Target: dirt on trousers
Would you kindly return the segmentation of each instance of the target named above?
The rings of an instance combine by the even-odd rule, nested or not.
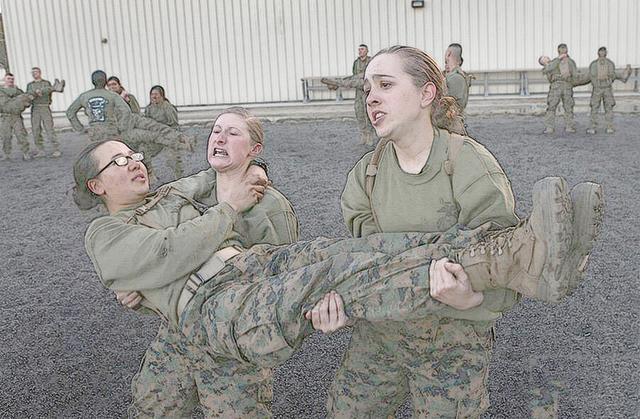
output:
[[[558,402],[560,418],[638,417],[640,410],[640,317],[638,195],[640,191],[640,118],[636,115],[616,115],[617,133],[587,136],[588,114],[577,115],[578,134],[543,135],[542,117],[512,115],[468,118],[469,133],[495,154],[511,180],[519,215],[529,214],[534,181],[549,175],[565,176],[571,185],[588,179],[604,184],[606,211],[602,233],[592,255],[586,280],[569,299],[555,306],[524,299],[499,321],[490,375],[491,407],[486,417],[526,417],[532,396],[542,392]],[[88,221],[100,214],[96,211],[81,213],[71,201],[73,159],[88,141],[83,135],[65,132],[59,134],[63,157],[20,161],[15,146],[13,161],[0,164],[0,417],[123,417],[130,400],[130,382],[146,346],[155,335],[159,321],[122,308],[111,293],[102,287],[84,250],[83,237]],[[320,236],[347,237],[340,212],[339,199],[349,170],[368,149],[358,144],[357,124],[353,120],[266,123],[266,154],[274,183],[292,202],[301,221],[303,240]],[[351,335],[349,329],[327,336],[316,333],[305,341],[304,348],[276,371],[273,411],[276,417],[323,417],[327,391]],[[185,174],[206,168],[205,151],[208,127],[187,127],[199,139],[194,154],[184,154]],[[159,183],[173,180],[166,150],[155,161]],[[398,410],[398,417],[411,417],[411,403],[406,403]]]

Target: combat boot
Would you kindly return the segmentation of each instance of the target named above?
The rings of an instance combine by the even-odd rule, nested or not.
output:
[[[24,160],[22,161],[28,161],[32,159],[32,157],[30,153],[28,151],[27,153],[23,153],[22,159]]]
[[[569,126],[565,128],[565,132],[568,133],[576,133],[576,128],[571,126]]]
[[[604,198],[601,185],[591,182],[577,184],[571,191],[571,196],[573,204],[574,216],[574,221],[573,240],[570,253],[570,259],[565,264],[565,272],[562,274],[568,278],[569,288],[568,293],[570,293],[577,287],[584,277],[586,270],[590,254],[601,227],[604,214]]]
[[[596,134],[596,132],[595,128],[588,128],[586,131],[587,134]]]
[[[562,276],[563,265],[567,263],[570,249],[573,242],[573,213],[566,181],[561,178],[551,177],[540,180],[534,185],[533,196],[533,209],[529,218],[510,228],[489,233],[477,243],[454,252],[453,258],[462,264],[475,291],[496,288],[509,288],[532,298],[548,302],[558,302],[567,294],[569,286],[568,278]]]
[[[548,127],[542,132],[545,134],[553,134],[554,132],[554,128],[550,127]]]
[[[335,90],[339,87],[340,87],[339,83],[334,79],[330,78],[321,78],[321,80],[319,80],[329,88],[329,90]]]
[[[61,151],[57,150],[56,150],[52,152],[51,157],[56,158],[61,157],[62,155]]]
[[[610,126],[606,128],[605,131],[606,134],[614,134],[615,132],[614,128]]]

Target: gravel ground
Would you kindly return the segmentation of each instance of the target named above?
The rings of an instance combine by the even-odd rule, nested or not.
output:
[[[572,184],[589,179],[604,184],[607,205],[602,236],[595,247],[586,281],[575,294],[556,307],[525,299],[499,321],[490,378],[491,408],[486,417],[525,417],[531,394],[541,391],[558,401],[560,417],[640,417],[640,292],[638,288],[638,238],[640,234],[637,218],[640,166],[640,119],[635,115],[618,115],[618,131],[614,136],[577,134],[542,136],[542,117],[518,116],[475,117],[469,119],[470,133],[494,153],[512,180],[519,215],[530,212],[532,183],[546,175],[562,175]],[[75,208],[68,193],[72,185],[71,167],[74,156],[87,141],[75,133],[61,133],[63,158],[0,163],[2,224],[0,246],[0,417],[122,417],[130,400],[129,385],[144,349],[155,333],[158,321],[123,309],[99,283],[83,247],[83,235],[87,222],[99,213],[84,214]],[[301,220],[302,238],[347,235],[339,210],[339,197],[348,171],[366,149],[356,144],[355,121],[268,122],[266,158],[270,161],[274,183],[291,199]],[[349,330],[329,336],[314,334],[291,360],[277,370],[273,411],[279,417],[323,417],[327,388],[349,339]],[[198,126],[188,128],[199,140],[196,154],[189,155],[187,167],[193,171],[206,167],[203,153],[207,129]],[[162,153],[156,166],[161,181],[172,180]],[[397,412],[400,417],[411,417],[411,407],[408,402]],[[587,125],[587,114],[577,115],[581,133]]]

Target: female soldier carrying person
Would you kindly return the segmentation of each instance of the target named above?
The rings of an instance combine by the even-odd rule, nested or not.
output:
[[[515,203],[509,180],[491,153],[464,133],[455,100],[446,95],[446,86],[442,73],[433,59],[421,50],[404,46],[394,46],[377,53],[366,69],[364,87],[369,117],[381,140],[375,151],[364,156],[350,172],[342,197],[342,209],[346,224],[354,237],[367,237],[375,233],[412,231],[439,232],[461,225],[473,229],[491,222],[493,228],[511,227],[519,222],[514,211]],[[477,417],[489,407],[486,383],[493,339],[492,330],[495,320],[518,301],[517,291],[544,301],[557,302],[567,294],[551,288],[528,289],[516,286],[483,288],[474,283],[474,273],[467,272],[475,291],[484,291],[483,304],[471,310],[451,312],[445,317],[435,314],[417,321],[369,323],[363,320],[355,324],[349,348],[330,390],[328,408],[330,416],[351,417],[383,417],[394,414],[397,407],[410,395],[416,417]],[[576,188],[575,194],[581,203],[576,224],[582,229],[570,246],[578,250],[576,257],[585,257],[591,249],[590,240],[583,241],[584,235],[594,234],[598,221],[593,207],[602,208],[600,185],[585,183]],[[467,269],[443,259],[433,263],[431,281],[442,275],[464,276]],[[446,303],[446,298],[434,294],[436,299]],[[569,287],[576,287],[579,274]]]
[[[550,178],[539,182],[534,189],[534,209],[530,218],[514,228],[480,237],[471,246],[468,239],[479,234],[453,228],[446,234],[405,233],[372,235],[361,239],[321,239],[284,246],[258,245],[244,251],[238,223],[238,214],[252,207],[265,185],[246,177],[239,177],[228,188],[217,193],[217,204],[201,213],[195,200],[212,187],[205,174],[150,194],[143,157],[119,141],[108,141],[84,150],[74,166],[77,203],[87,198],[102,200],[110,214],[92,221],[85,236],[86,249],[103,284],[112,290],[139,291],[144,298],[143,305],[154,310],[182,332],[208,355],[263,367],[275,366],[287,359],[312,330],[303,314],[328,292],[334,290],[344,296],[346,312],[351,318],[371,321],[417,319],[436,313],[446,317],[451,308],[429,298],[429,266],[432,259],[450,255],[471,266],[468,270],[477,287],[511,286],[529,289],[552,287],[562,294],[578,275],[577,250],[569,249],[572,238],[573,219],[565,184],[560,178]],[[468,286],[451,297],[450,304],[460,310],[478,305],[482,297]],[[224,161],[233,150],[231,143],[248,139],[229,133],[229,146],[209,148],[209,154]],[[474,251],[488,247],[504,250],[493,255],[474,256]],[[486,263],[499,272],[486,275]],[[561,265],[571,265],[571,270],[560,270]]]

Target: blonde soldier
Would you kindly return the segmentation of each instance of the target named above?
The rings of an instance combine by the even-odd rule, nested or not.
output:
[[[364,156],[350,172],[342,197],[342,209],[346,224],[354,237],[371,237],[373,233],[421,230],[431,232],[444,231],[457,224],[473,228],[489,222],[496,229],[520,223],[514,212],[514,199],[509,180],[491,153],[473,139],[459,135],[463,130],[453,98],[444,96],[446,90],[442,73],[433,59],[424,52],[412,47],[394,46],[376,54],[367,68],[365,78],[368,114],[381,140],[375,151]],[[518,293],[511,289],[495,287],[483,291],[478,308],[448,313],[447,317],[436,315],[414,322],[357,322],[354,327],[350,345],[330,391],[328,407],[330,417],[389,417],[406,397],[411,396],[415,417],[476,417],[486,411],[489,402],[486,381],[493,340],[494,321],[518,301]],[[432,262],[430,277],[433,282],[441,275],[453,275],[458,279],[466,279],[466,269],[445,259]],[[450,301],[431,292],[435,299],[445,303]],[[544,301],[555,300],[538,295]]]
[[[22,113],[31,103],[33,97],[25,93],[15,85],[15,79],[14,74],[7,72],[4,78],[4,86],[0,87],[0,136],[2,139],[3,152],[4,154],[0,160],[11,160],[12,138],[14,133],[21,148],[23,160],[31,160],[30,148],[22,117]]]
[[[463,63],[462,50],[461,44],[453,43],[449,45],[445,54],[445,76],[448,95],[454,98],[463,114],[468,101],[469,91],[469,76],[460,68]]]
[[[107,86],[109,90],[121,96],[127,104],[131,110],[131,112],[136,114],[140,113],[140,106],[135,96],[129,92],[125,90],[121,83],[119,78],[115,76],[110,76],[107,81]]]
[[[64,80],[60,81],[56,79],[54,85],[41,77],[41,69],[38,67],[32,67],[32,75],[34,80],[27,85],[27,93],[34,97],[31,108],[31,121],[32,133],[37,151],[37,154],[33,157],[44,157],[46,154],[44,150],[44,143],[42,133],[43,126],[47,137],[53,149],[51,157],[59,157],[62,155],[59,149],[59,143],[55,133],[52,115],[50,107],[52,100],[52,92],[63,92],[64,88]]]
[[[567,45],[563,43],[558,45],[558,57],[543,65],[543,73],[547,76],[550,81],[550,86],[547,101],[547,110],[545,116],[545,128],[544,133],[549,134],[553,133],[555,129],[555,115],[557,107],[561,100],[563,105],[565,121],[565,131],[569,133],[576,133],[573,111],[575,103],[573,97],[573,87],[574,79],[577,75],[577,68],[574,60],[569,57]]]
[[[132,404],[129,410],[130,417],[190,417],[195,403],[199,403],[206,417],[232,417],[236,416],[255,417],[268,417],[272,391],[272,375],[270,369],[263,369],[220,358],[213,364],[200,349],[193,345],[177,330],[163,323],[155,340],[146,352],[142,365],[132,384]],[[231,164],[222,166],[214,151],[206,155],[213,169],[169,184],[179,190],[191,190],[190,183],[207,182],[209,189],[197,200],[207,207],[217,206],[218,181],[223,187],[228,183],[225,179],[235,172],[251,169],[257,175],[266,176],[263,170],[267,167],[254,159],[261,153],[264,142],[264,133],[260,121],[241,108],[230,108],[223,111],[216,120],[209,138],[209,150],[222,149],[229,145],[228,135],[243,135],[250,139],[254,147],[243,153],[229,153]],[[262,243],[276,245],[289,244],[298,240],[298,220],[289,201],[275,189],[267,188],[262,199],[252,209],[239,215],[236,227],[243,237],[243,244],[247,247]],[[120,300],[135,301],[135,297],[127,293],[120,295]]]
[[[177,129],[179,128],[178,113],[177,108],[166,98],[164,88],[159,85],[155,85],[150,90],[149,96],[150,102],[145,108],[144,116],[164,125]],[[181,154],[179,150],[171,149],[171,158],[174,175],[178,178],[183,176],[183,163]]]
[[[577,81],[576,84],[592,83],[592,92],[590,101],[591,113],[591,127],[585,131],[589,134],[595,134],[597,127],[597,120],[601,102],[603,103],[605,115],[606,126],[605,133],[612,134],[615,132],[613,124],[613,108],[615,105],[615,101],[612,90],[612,85],[615,80],[620,80],[624,83],[626,83],[631,74],[631,68],[628,64],[624,72],[616,71],[615,65],[611,60],[607,58],[607,50],[605,46],[598,49],[598,58],[590,64],[587,74],[583,76],[582,80]]]

